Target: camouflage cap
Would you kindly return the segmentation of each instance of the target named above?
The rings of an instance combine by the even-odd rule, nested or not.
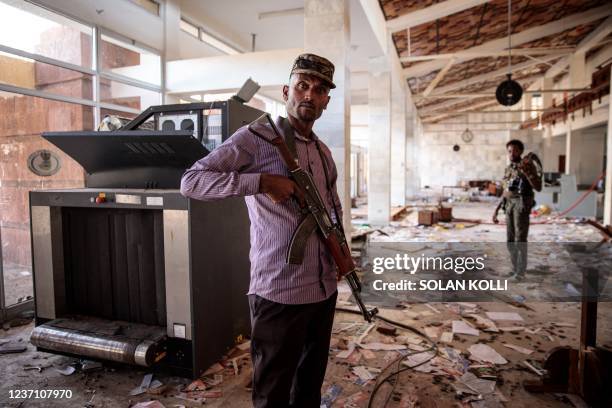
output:
[[[291,75],[296,74],[305,74],[312,75],[321,79],[327,83],[331,89],[336,87],[333,82],[334,66],[330,61],[325,58],[316,55],[314,54],[306,53],[298,56],[294,63],[291,71]]]

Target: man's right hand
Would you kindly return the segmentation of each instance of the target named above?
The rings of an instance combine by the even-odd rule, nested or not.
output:
[[[260,181],[259,192],[267,195],[273,202],[278,203],[282,202],[294,196],[302,208],[306,205],[304,195],[295,182],[287,177],[279,175],[269,174],[261,174]]]
[[[497,215],[497,211],[493,216],[492,218],[492,222],[495,224],[498,224],[499,222]]]

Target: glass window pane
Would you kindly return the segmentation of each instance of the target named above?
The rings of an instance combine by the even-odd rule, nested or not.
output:
[[[101,102],[106,103],[110,103],[136,109],[141,111],[153,105],[159,105],[161,101],[161,93],[129,85],[116,81],[100,78],[100,94]]]
[[[101,57],[100,66],[103,71],[110,72],[156,85],[161,85],[161,57],[148,51],[105,35],[101,35]]]
[[[92,28],[42,8],[20,0],[0,0],[0,15],[2,19],[0,26],[0,44],[14,48],[89,68],[92,66]]]
[[[0,110],[4,118],[0,122],[0,245],[2,253],[6,304],[11,305],[28,296],[32,296],[32,276],[28,192],[32,190],[59,188],[75,188],[84,186],[84,173],[81,166],[64,154],[57,148],[40,137],[41,132],[47,131],[91,130],[93,126],[93,111],[91,107],[10,93],[0,92]],[[28,162],[37,157],[36,153],[43,149],[50,151],[59,161],[59,169],[54,175],[42,177],[29,170]]]
[[[132,119],[139,115],[135,113],[121,111],[117,110],[102,108],[100,110],[100,117],[103,118],[107,115],[112,116],[116,116],[122,118]]]
[[[93,100],[93,95],[92,76],[75,71],[40,62],[10,54],[0,52],[0,83],[61,95],[85,99]]]
[[[156,1],[150,0],[131,0],[148,11],[154,14],[159,16],[159,10],[160,6]]]

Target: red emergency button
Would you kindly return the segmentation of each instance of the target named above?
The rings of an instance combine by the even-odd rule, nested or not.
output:
[[[101,204],[106,202],[106,198],[105,193],[99,193],[95,200],[95,201],[97,204]]]

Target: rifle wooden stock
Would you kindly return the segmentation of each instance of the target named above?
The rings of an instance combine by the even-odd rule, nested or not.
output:
[[[330,252],[338,268],[338,280],[355,270],[355,265],[346,241],[340,242],[336,234],[332,232],[324,241],[326,246]]]

